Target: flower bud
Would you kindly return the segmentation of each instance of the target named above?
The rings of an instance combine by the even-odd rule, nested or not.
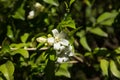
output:
[[[43,37],[40,37],[36,39],[39,43],[40,42],[44,43],[48,40],[47,39]]]
[[[44,10],[44,6],[38,2],[36,2],[34,6],[37,11],[40,12],[38,11],[42,12]]]
[[[33,10],[29,12],[28,19],[33,19],[35,15],[35,12]]]

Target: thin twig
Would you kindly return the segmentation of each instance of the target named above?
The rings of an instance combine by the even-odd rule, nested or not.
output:
[[[24,48],[24,49],[29,51],[33,51],[37,50],[37,48]],[[49,48],[47,47],[43,48],[41,48],[38,50],[47,50]],[[9,48],[12,50],[17,50],[19,48]],[[0,50],[2,48],[0,45]]]
[[[73,58],[74,58],[77,60],[69,61],[66,63],[74,64],[79,62],[83,63],[83,59],[74,55]],[[37,50],[37,49],[38,48],[24,48],[24,49],[29,51],[33,51]],[[43,48],[38,49],[38,50],[47,50],[49,48],[47,47]],[[9,48],[12,50],[17,50],[19,48]],[[2,46],[0,46],[0,49],[2,49]]]

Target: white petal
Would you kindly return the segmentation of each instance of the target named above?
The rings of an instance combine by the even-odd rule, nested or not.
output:
[[[60,49],[61,51],[65,49],[65,46],[60,46]]]
[[[58,37],[64,39],[66,36],[66,34],[62,31],[60,32]]]
[[[54,48],[56,50],[60,50],[60,46],[61,48],[60,43],[54,43],[53,49]]]
[[[56,37],[60,34],[59,33],[57,29],[53,29],[52,32],[54,37]]]
[[[72,50],[72,46],[70,44],[69,49],[71,52]]]
[[[61,39],[60,43],[65,46],[68,46],[69,45],[69,41],[65,39]]]
[[[70,51],[69,56],[73,56],[74,55],[72,51],[71,53]]]
[[[57,60],[57,62],[61,63],[64,62],[65,62],[69,59],[66,57],[58,57]]]
[[[33,19],[35,15],[35,12],[33,10],[29,12],[28,19]]]
[[[49,45],[53,45],[55,41],[53,37],[51,37],[47,39]]]

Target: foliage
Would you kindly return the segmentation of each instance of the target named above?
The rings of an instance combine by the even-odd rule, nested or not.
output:
[[[85,80],[97,78],[101,80],[120,79],[120,35],[119,37],[120,31],[120,13],[119,6],[120,8],[119,0],[108,0],[104,1],[98,0],[0,0],[0,80],[54,80],[52,79],[59,80]]]

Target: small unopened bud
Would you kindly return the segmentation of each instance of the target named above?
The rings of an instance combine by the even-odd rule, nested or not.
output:
[[[28,19],[33,19],[35,15],[35,12],[33,10],[29,12]]]
[[[40,8],[42,5],[40,3],[36,2],[34,6],[36,7],[34,8]]]
[[[40,37],[36,39],[39,43],[40,42],[44,43],[48,40],[47,39],[43,37]]]
[[[44,9],[44,6],[38,2],[36,2],[34,6],[38,12],[39,10],[41,13]]]

